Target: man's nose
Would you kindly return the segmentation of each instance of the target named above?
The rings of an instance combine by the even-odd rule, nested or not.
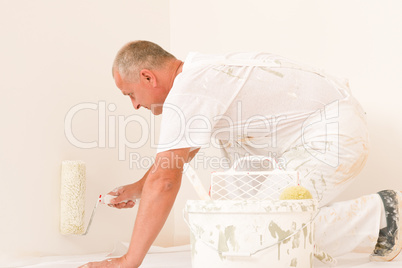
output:
[[[133,100],[132,99],[132,104],[135,109],[138,110],[141,106],[141,105],[137,103]]]

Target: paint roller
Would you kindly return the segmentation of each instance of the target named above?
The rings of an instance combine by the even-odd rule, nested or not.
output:
[[[72,234],[75,235],[86,235],[91,225],[96,209],[99,204],[110,204],[112,199],[116,197],[111,195],[100,195],[93,209],[87,228],[84,228],[85,204],[86,176],[86,169],[84,161],[63,161],[61,171],[60,214],[60,233],[64,235]],[[125,200],[121,202],[129,202]]]

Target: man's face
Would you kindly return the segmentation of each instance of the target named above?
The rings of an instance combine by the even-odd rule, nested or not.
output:
[[[135,109],[139,109],[141,107],[151,110],[154,115],[158,115],[162,113],[162,109],[163,101],[161,98],[159,90],[153,86],[152,80],[151,78],[147,79],[147,77],[140,77],[138,81],[134,82],[128,82],[123,79],[118,72],[114,72],[114,77],[116,85],[121,91],[125,95],[129,96],[131,100],[132,104]]]

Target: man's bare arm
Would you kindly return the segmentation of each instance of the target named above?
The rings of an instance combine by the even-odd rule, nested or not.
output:
[[[198,152],[199,152],[200,148],[198,148],[194,150],[190,152],[189,151],[189,156],[187,162],[188,163],[193,159]]]
[[[142,190],[142,196],[129,248],[126,257],[127,261],[134,267],[138,267],[141,263],[153,242],[162,228],[170,212],[173,205],[181,184],[182,172],[184,163],[189,159],[189,148],[183,148],[159,153],[156,158],[153,168],[149,173]]]
[[[119,209],[123,208],[131,208],[136,204],[133,202],[122,202],[120,201],[127,200],[137,199],[141,198],[142,190],[144,184],[149,174],[154,167],[155,166],[151,166],[142,178],[138,181],[132,184],[127,185],[119,187],[108,193],[108,194],[118,196],[114,201],[114,205],[109,205]],[[196,149],[190,152],[188,157],[187,162],[190,162],[199,151],[201,149],[199,148]]]

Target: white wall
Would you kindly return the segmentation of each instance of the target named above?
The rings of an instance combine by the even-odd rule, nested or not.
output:
[[[285,0],[279,1],[256,0],[242,1],[234,0],[206,1],[182,0],[170,0],[171,51],[184,60],[189,51],[198,51],[208,53],[215,53],[237,51],[263,51],[276,54],[323,69],[334,75],[349,78],[352,91],[367,113],[371,140],[371,152],[367,164],[355,182],[338,200],[344,200],[375,192],[385,188],[402,189],[402,181],[400,173],[402,141],[402,126],[400,116],[402,112],[402,82],[401,78],[402,68],[401,38],[402,20],[401,14],[402,2],[397,0],[393,1],[343,0],[336,1],[320,0]],[[187,231],[181,218],[181,210],[176,211],[176,243],[187,243]],[[186,199],[195,194],[186,181],[185,187],[180,193],[176,207],[183,207]],[[209,170],[198,170],[207,186],[209,179]],[[208,156],[219,153],[209,148],[203,152]]]
[[[130,241],[136,210],[120,211],[106,207],[99,207],[90,231],[86,237],[66,237],[59,234],[59,219],[60,169],[62,160],[84,160],[87,165],[87,183],[86,222],[99,194],[108,192],[115,187],[140,179],[145,170],[130,169],[128,160],[118,161],[118,148],[112,148],[107,141],[106,148],[81,149],[70,144],[64,133],[64,122],[67,112],[75,105],[86,102],[97,104],[103,100],[107,105],[114,103],[117,108],[114,112],[106,111],[106,115],[117,119],[118,115],[126,117],[135,113],[128,98],[123,96],[114,84],[111,72],[111,64],[118,49],[130,40],[143,39],[152,40],[169,49],[169,2],[162,0],[111,1],[103,0],[79,1],[23,0],[7,1],[1,0],[0,5],[0,91],[0,115],[1,119],[0,150],[0,259],[24,258],[22,256],[62,254],[82,254],[91,252],[110,251],[116,241]],[[98,141],[98,110],[87,109],[76,114],[72,122],[73,134],[82,141]],[[156,244],[167,245],[172,239],[173,219],[169,219]],[[130,123],[127,127],[127,138],[132,141],[138,141],[138,123]],[[138,152],[145,156],[152,156],[154,152],[147,145],[138,150],[131,149],[126,152]],[[149,119],[149,112],[139,111],[140,116]]]

